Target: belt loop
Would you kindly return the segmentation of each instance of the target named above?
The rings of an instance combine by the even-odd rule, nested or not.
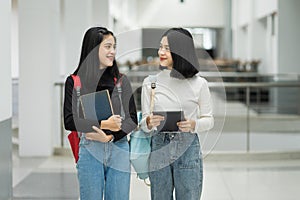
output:
[[[78,132],[78,134],[79,138],[80,138],[84,137],[85,139],[85,133],[81,132]]]
[[[163,132],[158,133],[161,134],[163,142],[167,141],[166,140],[166,134]]]

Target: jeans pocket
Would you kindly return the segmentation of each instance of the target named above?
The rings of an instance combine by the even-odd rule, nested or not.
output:
[[[81,146],[88,145],[91,141],[86,139],[85,136],[85,135],[83,132],[80,138],[80,142],[79,145]]]
[[[151,146],[151,153],[149,159],[149,170],[151,171],[161,169],[169,164],[169,154],[167,146],[170,143],[166,142],[165,141],[165,135],[162,133],[158,133],[153,136],[152,135]]]
[[[186,168],[190,169],[194,168],[201,167],[202,164],[201,155],[200,147],[199,142],[198,144],[194,144],[190,145],[180,158],[179,157],[178,163],[178,167],[181,168]]]
[[[159,149],[163,147],[164,145],[164,135],[159,133],[157,134],[153,136],[152,135],[151,144],[151,150],[154,151]]]
[[[78,170],[81,166],[82,168],[82,165],[88,163],[91,159],[91,155],[88,151],[84,146],[83,144],[82,144],[79,149],[79,157],[76,167]]]

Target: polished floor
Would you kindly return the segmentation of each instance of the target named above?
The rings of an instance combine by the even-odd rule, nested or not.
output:
[[[231,157],[226,158],[221,156],[213,157],[207,156],[204,161],[204,181],[203,194],[201,200],[300,200],[300,160],[296,159],[265,159],[260,160],[250,159],[243,159]],[[15,152],[13,158],[13,195],[15,200],[65,200],[63,199],[73,200],[78,199],[78,183],[76,177],[76,169],[71,156],[54,156],[47,158],[19,158]],[[136,178],[135,174],[132,174],[130,200],[145,200],[150,199],[150,190],[144,183]]]
[[[226,121],[223,116],[224,108],[224,102],[216,102],[215,105],[221,105],[221,107],[216,107],[216,120],[214,129],[208,134],[201,135],[201,144],[205,156],[204,163],[204,185],[201,200],[300,200],[300,115],[281,115],[259,114],[251,109],[249,112],[250,118],[246,117],[247,110],[243,104],[239,103],[226,103],[227,110],[226,117]],[[13,157],[13,200],[74,200],[79,198],[78,193],[78,183],[76,175],[76,169],[73,159],[71,155],[61,156],[53,156],[45,158],[19,158],[17,148],[14,148]],[[131,183],[130,200],[146,200],[150,199],[150,188],[144,184],[144,182],[137,179],[133,172],[131,178]],[[248,139],[246,133],[247,120],[249,120],[250,136]],[[247,153],[246,145],[249,144],[251,154]],[[17,128],[17,120],[13,120],[14,123]],[[218,98],[213,98],[219,101],[222,101]]]

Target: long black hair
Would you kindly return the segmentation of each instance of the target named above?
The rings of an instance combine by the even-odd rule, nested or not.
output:
[[[191,34],[188,30],[181,28],[171,28],[164,33],[162,37],[166,36],[168,40],[168,42],[170,49],[173,62],[173,66],[171,71],[170,76],[173,77],[181,79],[190,78],[197,74],[199,71],[199,63],[196,54],[192,35]]]
[[[100,64],[99,57],[99,49],[100,43],[104,40],[104,36],[108,36],[109,35],[113,36],[116,41],[116,39],[113,33],[104,27],[92,27],[87,30],[85,34],[83,39],[80,58],[79,63],[77,69],[72,74],[79,75],[82,83],[82,87],[86,88],[88,90],[96,90],[98,84],[104,71],[99,69]],[[117,64],[114,58],[113,65],[114,66],[108,67],[104,70],[108,70],[110,75],[119,79],[119,72]]]

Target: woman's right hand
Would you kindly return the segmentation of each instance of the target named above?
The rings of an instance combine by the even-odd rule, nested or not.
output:
[[[150,114],[146,119],[147,126],[150,131],[153,127],[156,127],[160,125],[160,122],[164,120],[164,116],[158,115],[156,115]]]
[[[101,127],[99,128],[103,129],[110,130],[115,132],[121,130],[122,120],[121,116],[119,115],[113,115],[106,120],[102,120],[101,123]]]
[[[103,142],[101,143],[106,143],[112,140],[113,136],[111,135],[106,135],[102,130],[95,126],[91,127],[93,128],[95,132],[91,132],[85,133],[85,135],[86,139],[94,141]]]

